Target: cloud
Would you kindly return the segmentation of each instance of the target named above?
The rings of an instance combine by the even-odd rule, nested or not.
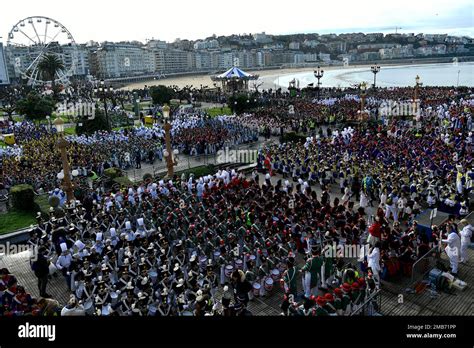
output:
[[[49,0],[45,1],[26,0],[22,1],[7,1],[1,4],[3,16],[0,25],[0,34],[5,40],[10,29],[20,19],[33,15],[43,15],[51,17],[59,21],[71,31],[77,42],[84,42],[89,40],[104,41],[137,40],[142,41],[153,38],[171,41],[177,38],[200,39],[214,34],[227,35],[235,33],[252,33],[264,31],[276,34],[303,32],[340,32],[349,28],[361,28],[360,31],[372,32],[385,28],[403,27],[415,31],[426,32],[438,28],[449,30],[454,34],[469,31],[473,26],[473,6],[471,1],[463,0],[452,1],[438,0],[431,0],[428,6],[425,1],[402,0],[387,2],[373,0],[320,2],[312,0],[301,0],[289,6],[288,1],[256,0],[225,1],[205,0],[160,1],[142,0],[134,2],[122,0],[83,0],[74,4],[61,0]]]

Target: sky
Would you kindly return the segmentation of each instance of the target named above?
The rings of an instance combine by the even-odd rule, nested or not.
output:
[[[368,32],[395,32],[395,27],[400,32],[447,33],[451,35],[466,35],[474,37],[474,0],[391,0],[327,1],[305,0],[290,1],[274,0],[182,0],[178,1],[142,0],[81,0],[77,1],[57,0],[7,0],[0,2],[0,42],[6,43],[9,31],[20,20],[30,16],[46,16],[58,21],[68,29],[77,43],[84,43],[90,40],[99,41],[145,41],[152,38],[173,42],[176,38],[193,40],[205,38],[209,36],[264,32],[268,34]]]

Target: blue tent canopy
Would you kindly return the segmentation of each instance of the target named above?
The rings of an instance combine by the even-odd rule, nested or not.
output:
[[[244,78],[251,79],[255,77],[256,76],[247,73],[237,67],[233,67],[228,70],[222,74],[216,76],[217,79],[227,79],[238,78],[242,79]]]

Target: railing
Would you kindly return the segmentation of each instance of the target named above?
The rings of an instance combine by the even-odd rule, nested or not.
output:
[[[439,253],[438,246],[431,248],[431,250],[420,258],[412,265],[411,278],[411,284],[413,287],[417,283],[422,280],[429,271],[434,268],[439,258]]]
[[[364,303],[351,312],[349,316],[373,316],[380,315],[381,311],[382,297],[381,289],[378,289],[366,299]]]

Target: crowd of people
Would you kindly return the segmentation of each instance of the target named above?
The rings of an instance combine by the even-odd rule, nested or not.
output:
[[[281,305],[282,315],[351,315],[370,306],[372,315],[378,315],[376,296],[384,280],[390,281],[401,275],[409,276],[415,262],[432,250],[446,250],[451,262],[451,273],[457,275],[458,262],[467,262],[467,249],[474,229],[467,220],[455,223],[469,214],[474,169],[472,159],[472,98],[461,97],[445,89],[427,88],[423,93],[425,101],[415,122],[398,119],[337,129],[330,125],[355,118],[361,101],[353,92],[334,97],[289,99],[279,96],[274,104],[240,116],[209,118],[198,116],[176,117],[172,125],[173,147],[188,155],[211,154],[223,147],[258,140],[258,135],[283,135],[290,130],[307,135],[306,142],[267,144],[260,148],[256,169],[250,177],[233,170],[221,170],[217,173],[199,178],[183,176],[162,180],[149,179],[141,183],[108,191],[103,188],[85,195],[84,200],[66,203],[62,212],[52,211],[47,219],[39,215],[29,243],[39,251],[39,260],[33,266],[42,300],[48,300],[47,287],[49,272],[61,274],[70,293],[68,305],[53,312],[63,315],[117,315],[250,316],[249,303],[256,297],[271,296],[280,285],[284,294]],[[92,136],[68,136],[71,167],[100,173],[107,167],[127,168],[144,158],[162,155],[163,131],[159,125],[152,128],[141,127],[109,133],[99,132]],[[27,124],[24,129],[20,126],[20,153],[3,157],[3,179],[9,185],[26,181],[37,187],[50,180],[48,190],[58,186],[56,175],[61,165],[55,144],[56,136]],[[367,98],[367,110],[376,113],[391,99],[410,99],[411,89],[388,89]],[[452,214],[447,222],[426,231],[418,225],[416,216],[430,206]],[[354,260],[330,253],[335,247],[367,246]],[[3,286],[8,289],[12,281],[7,270],[2,273]],[[11,292],[4,292],[1,300],[11,304]],[[25,295],[31,309],[39,305]]]
[[[164,155],[164,131],[161,125],[155,124],[151,127],[142,126],[111,131],[98,131],[91,135],[69,135],[65,137],[69,144],[67,150],[71,167],[78,170],[81,177],[86,178],[92,174],[101,176],[105,169],[113,167],[125,170],[132,168],[141,168],[142,161],[152,164],[157,160],[163,161]],[[54,189],[58,184],[57,174],[61,171],[62,165],[59,148],[57,146],[58,137],[55,130],[43,125],[35,125],[26,121],[8,126],[7,131],[12,131],[15,136],[16,144],[5,149],[0,149],[0,165],[2,176],[2,186],[8,189],[14,185],[26,183],[32,185],[35,190],[49,191]],[[172,143],[179,151],[192,156],[214,154],[225,146],[233,146],[258,140],[258,133],[236,122],[230,117],[218,117],[214,119],[208,119],[202,116],[188,116],[178,117],[173,121],[172,136]]]

